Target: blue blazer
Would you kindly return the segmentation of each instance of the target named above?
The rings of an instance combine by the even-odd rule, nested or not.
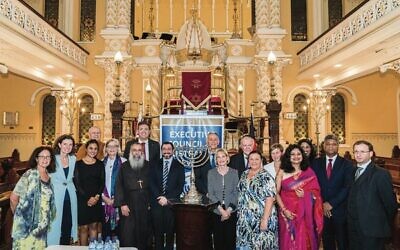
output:
[[[332,211],[332,218],[335,220],[344,222],[346,218],[347,200],[350,188],[352,183],[354,172],[354,168],[351,162],[338,155],[334,163],[331,175],[329,179],[327,178],[326,169],[326,156],[318,158],[313,161],[312,167],[318,179],[319,184],[321,189],[321,195],[324,202],[329,202],[333,208]]]
[[[68,189],[71,205],[72,223],[71,236],[75,242],[78,240],[78,232],[77,209],[77,199],[75,186],[73,180],[76,158],[75,156],[68,155],[69,163],[69,167],[68,178],[66,178],[61,162],[60,155],[55,155],[56,171],[50,174],[52,187],[53,186],[55,202],[56,210],[56,217],[52,222],[47,237],[47,245],[58,245],[60,240],[61,232],[62,217],[63,213],[63,207],[65,195],[65,191]]]
[[[169,200],[175,200],[179,199],[180,195],[183,191],[185,179],[184,167],[175,159],[173,159],[170,168],[167,179],[166,192],[165,197]],[[158,202],[157,197],[162,196],[162,186],[163,164],[163,159],[160,159],[158,165],[154,165],[150,166],[149,182],[150,196],[150,202],[151,206],[157,206]]]

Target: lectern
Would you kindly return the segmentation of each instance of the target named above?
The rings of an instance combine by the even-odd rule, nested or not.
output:
[[[211,210],[215,208],[216,203],[210,203],[208,199],[198,204],[192,204],[188,203],[178,202],[173,203],[173,209],[175,213],[176,227],[176,244],[177,250],[183,250],[187,249],[196,250],[205,250],[212,249],[211,238],[211,227],[210,222]]]

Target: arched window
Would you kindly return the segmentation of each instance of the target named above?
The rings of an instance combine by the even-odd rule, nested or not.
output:
[[[95,40],[96,14],[96,0],[81,0],[81,7],[80,28],[80,41],[90,42]]]
[[[56,116],[56,99],[55,97],[51,95],[47,95],[43,100],[42,111],[42,144],[45,145],[52,145],[55,139]]]
[[[338,137],[340,145],[345,143],[345,102],[343,96],[339,94],[337,94],[331,97],[331,129],[332,133]]]
[[[53,26],[57,28],[58,27],[59,17],[59,0],[45,0],[45,10],[44,15],[46,20]]]
[[[79,118],[79,142],[85,143],[88,138],[86,137],[89,129],[92,125],[93,127],[93,122],[90,118],[90,113],[93,113],[94,109],[94,104],[93,97],[89,95],[84,95],[81,99],[81,112],[82,110],[84,111],[80,113]]]
[[[307,11],[306,0],[291,0],[291,33],[292,41],[307,41]]]
[[[304,109],[307,105],[307,98],[302,94],[297,94],[294,99],[294,104],[293,102],[294,108],[294,112],[298,113],[297,114],[297,118],[294,121],[294,135],[295,141],[297,141],[302,138],[308,138],[308,109]]]

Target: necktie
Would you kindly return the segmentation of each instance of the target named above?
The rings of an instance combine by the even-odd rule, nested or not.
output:
[[[142,147],[142,150],[145,160],[147,160],[146,155],[146,146],[144,145],[147,145],[143,142],[141,143],[140,143]]]
[[[248,156],[245,155],[244,157],[245,163],[245,169],[248,169],[249,167]]]
[[[168,168],[169,162],[166,160],[164,160],[163,172],[162,181],[162,193],[164,194],[166,193],[166,189],[168,174]]]
[[[357,169],[355,175],[355,180],[356,180],[360,177],[362,169],[361,167],[357,167]]]
[[[332,171],[332,159],[328,159],[328,164],[326,170],[328,180],[329,178],[330,180],[330,178]]]
[[[210,161],[211,159],[210,166],[211,164],[211,169],[216,167],[215,156],[214,152],[213,154],[212,152],[210,159],[211,157]]]

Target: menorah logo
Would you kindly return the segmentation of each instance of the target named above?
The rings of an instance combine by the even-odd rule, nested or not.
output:
[[[209,160],[208,147],[206,146],[195,147],[191,146],[177,146],[175,152],[175,157],[183,166],[191,168],[190,185],[189,191],[184,197],[184,202],[189,203],[193,203],[197,204],[202,202],[202,195],[198,193],[195,184],[195,177],[194,168],[202,166]]]

